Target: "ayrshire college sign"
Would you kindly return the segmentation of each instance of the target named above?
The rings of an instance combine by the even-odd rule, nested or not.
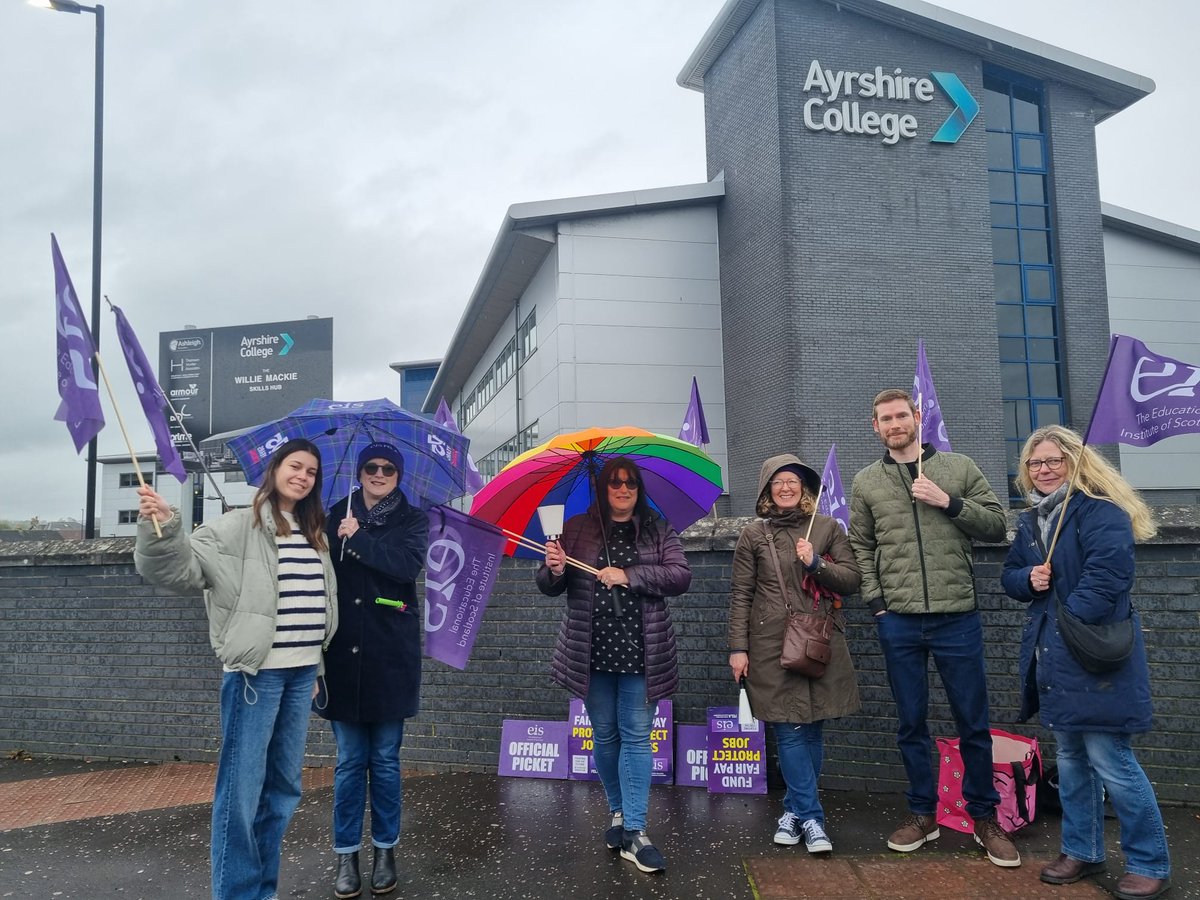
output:
[[[313,398],[332,394],[332,318],[293,321],[160,333],[159,354],[159,382],[196,443],[214,434],[248,427],[286,414]],[[187,436],[172,419],[170,423],[173,444],[186,450]]]
[[[863,100],[888,100],[898,102],[928,104],[935,96],[935,82],[956,107],[930,140],[935,143],[956,143],[979,112],[979,105],[955,73],[931,72],[929,77],[905,75],[900,67],[886,73],[882,65],[866,72],[825,69],[817,58],[810,65],[803,87],[805,94],[816,94],[804,102],[802,118],[805,127],[811,131],[878,136],[883,144],[890,146],[917,136],[919,125],[917,116],[910,112],[881,111],[868,107],[864,108]]]

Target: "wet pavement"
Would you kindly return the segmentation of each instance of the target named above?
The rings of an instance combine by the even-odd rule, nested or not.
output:
[[[401,876],[395,898],[653,898],[789,900],[793,898],[1104,898],[1122,872],[1115,819],[1107,821],[1110,873],[1060,888],[1039,883],[1038,870],[1058,853],[1058,819],[1045,816],[1017,835],[1024,865],[1003,871],[987,862],[970,837],[943,828],[941,839],[910,855],[889,852],[883,841],[904,813],[903,796],[827,790],[823,795],[834,854],[812,858],[802,847],[776,847],[771,840],[780,806],[778,791],[766,796],[715,795],[696,788],[657,786],[652,789],[649,832],[668,860],[667,873],[646,875],[602,845],[607,809],[599,783],[503,778],[489,774],[406,774],[402,837],[397,856]],[[146,898],[204,898],[208,896],[208,845],[212,766],[194,764],[127,764],[18,759],[0,761],[0,898]],[[330,848],[331,769],[306,769],[305,794],[286,836],[280,888],[280,898],[332,898],[333,856]],[[1200,809],[1164,808],[1175,871],[1169,898],[1200,898]],[[364,872],[369,872],[369,853],[364,851]]]

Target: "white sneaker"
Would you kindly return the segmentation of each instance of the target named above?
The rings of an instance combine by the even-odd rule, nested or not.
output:
[[[807,851],[811,854],[832,852],[832,844],[822,826],[814,819],[804,821],[801,826]]]
[[[774,836],[774,843],[782,845],[793,845],[798,844],[801,838],[800,826],[798,817],[789,812],[785,812],[778,821],[777,831]]]

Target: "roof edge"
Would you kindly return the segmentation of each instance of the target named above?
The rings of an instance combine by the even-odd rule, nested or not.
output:
[[[1101,202],[1101,212],[1103,224],[1117,230],[1194,252],[1200,252],[1200,231],[1147,215],[1112,204]]]
[[[1032,74],[1049,75],[1083,87],[1116,107],[1114,111],[1122,109],[1155,90],[1153,79],[920,0],[821,0],[845,10],[911,31],[915,30],[914,18],[933,24],[932,37],[952,45],[977,52],[987,61],[1012,66],[1011,55],[1027,56],[1042,63]],[[676,78],[680,86],[702,92],[705,74],[762,0],[728,0]]]
[[[478,325],[510,256],[511,247],[518,237],[547,241],[546,253],[554,243],[554,234],[543,237],[537,231],[537,227],[564,220],[612,215],[720,201],[726,195],[723,170],[708,182],[513,204],[509,208],[501,224],[483,267],[448,345],[423,407],[426,411],[442,396],[457,393],[461,385],[455,383],[460,365],[447,366],[469,341],[472,332]],[[524,293],[534,271],[523,271],[516,280],[510,278],[503,281],[506,292]]]

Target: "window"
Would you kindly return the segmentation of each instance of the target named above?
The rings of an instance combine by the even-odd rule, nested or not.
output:
[[[120,510],[118,513],[118,524],[123,525],[132,524],[136,524],[138,519],[138,512],[137,508],[132,510]]]
[[[985,69],[984,93],[991,214],[994,282],[1010,499],[1019,499],[1016,477],[1020,449],[1031,431],[1043,425],[1061,423],[1065,419],[1056,285],[1057,281],[1052,209],[1047,187],[1049,177],[1041,85],[1023,77]]]
[[[509,463],[521,454],[538,445],[538,423],[535,422],[504,442],[493,451],[477,461],[477,466],[482,476],[489,480],[494,477]]]
[[[531,312],[518,330],[518,334],[509,341],[497,356],[488,372],[483,376],[472,391],[464,396],[460,405],[458,419],[460,427],[465,428],[495,396],[498,391],[513,377],[517,369],[536,348],[536,332],[535,313]]]
[[[137,488],[141,486],[136,472],[124,472],[119,474],[119,488]],[[154,482],[154,472],[145,472],[143,476],[147,484],[153,486]]]
[[[520,363],[523,364],[527,358],[537,350],[537,338],[535,314],[537,310],[533,310],[519,328],[518,336],[520,347]]]

